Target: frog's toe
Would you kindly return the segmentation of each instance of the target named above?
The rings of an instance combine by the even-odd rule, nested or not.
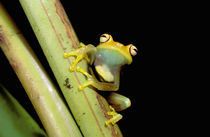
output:
[[[70,71],[75,71],[75,67],[74,66],[70,66],[69,70],[70,68]]]
[[[78,88],[80,89],[78,90],[83,90],[85,88],[81,85],[80,84]]]
[[[69,55],[69,53],[64,53],[64,57],[67,58]]]
[[[121,120],[123,116],[120,114],[116,114],[118,115],[115,115],[110,119],[106,121],[105,122],[106,127],[107,126],[111,123],[113,125],[119,121],[120,120]]]
[[[78,54],[74,51],[73,51],[69,53],[65,52],[64,55],[65,59],[66,58],[70,56],[76,56]]]

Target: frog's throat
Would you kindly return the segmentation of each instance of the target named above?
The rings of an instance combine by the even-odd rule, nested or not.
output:
[[[132,57],[129,52],[129,48],[128,50],[126,46],[125,45],[123,49],[120,49],[113,46],[110,46],[100,45],[96,48],[104,49],[108,49],[117,51],[126,57],[127,61],[128,61],[127,64],[131,64],[132,62]]]

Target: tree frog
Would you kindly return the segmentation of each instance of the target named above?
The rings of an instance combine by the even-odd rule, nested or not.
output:
[[[102,34],[100,37],[100,42],[98,46],[96,47],[91,44],[85,45],[82,43],[80,43],[81,47],[69,53],[64,53],[64,57],[66,58],[70,56],[76,56],[76,58],[72,65],[71,64],[70,70],[73,71],[77,70],[77,71],[82,73],[83,74],[87,77],[87,81],[83,84],[79,86],[79,89],[82,90],[86,87],[88,86],[92,86],[99,90],[104,91],[117,91],[119,88],[120,77],[120,73],[121,67],[127,64],[131,64],[132,62],[132,56],[135,56],[137,53],[137,49],[134,45],[130,44],[126,46],[118,42],[114,41],[111,35],[107,34]],[[111,93],[109,97],[108,98],[108,102],[112,104],[110,107],[111,112],[108,112],[108,115],[114,116],[113,117],[105,122],[106,125],[109,125],[110,123],[114,124],[122,118],[122,115],[119,114],[115,111],[120,111],[130,107],[131,103],[129,98],[126,97],[116,93]],[[76,66],[82,59],[86,59],[87,61],[90,65],[94,65],[96,71],[99,76],[100,80],[97,80],[91,68],[90,71],[91,75],[90,73],[84,71],[80,66],[76,67]]]

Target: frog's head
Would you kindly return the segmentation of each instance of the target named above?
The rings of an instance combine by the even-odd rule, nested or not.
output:
[[[138,50],[137,49],[134,45],[131,44],[127,45],[126,46],[118,42],[115,42],[112,37],[111,35],[107,34],[102,34],[100,37],[100,45],[99,43],[98,48],[107,49],[112,50],[113,52],[113,53],[122,58],[122,57],[125,58],[126,62],[126,64],[130,64],[132,61],[132,56],[135,56],[136,55]]]

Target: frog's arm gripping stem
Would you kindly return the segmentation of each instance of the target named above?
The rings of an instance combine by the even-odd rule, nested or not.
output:
[[[117,91],[119,88],[119,79],[120,78],[116,77],[117,78],[115,82],[113,83],[101,82],[96,79],[95,76],[93,76],[86,72],[80,67],[78,65],[77,70],[79,72],[80,72],[86,76],[88,80],[83,84],[79,86],[79,89],[82,90],[86,87],[91,85],[92,86],[98,89],[98,90],[105,91]]]
[[[75,70],[76,66],[79,62],[80,61],[84,58],[86,59],[88,63],[89,63],[93,62],[89,59],[87,54],[91,52],[94,53],[96,52],[96,47],[90,44],[86,45],[85,45],[82,43],[80,43],[81,47],[80,48],[75,50],[68,53],[64,53],[64,57],[66,58],[70,56],[76,56],[76,58],[72,65],[71,64],[70,70],[73,71]]]

